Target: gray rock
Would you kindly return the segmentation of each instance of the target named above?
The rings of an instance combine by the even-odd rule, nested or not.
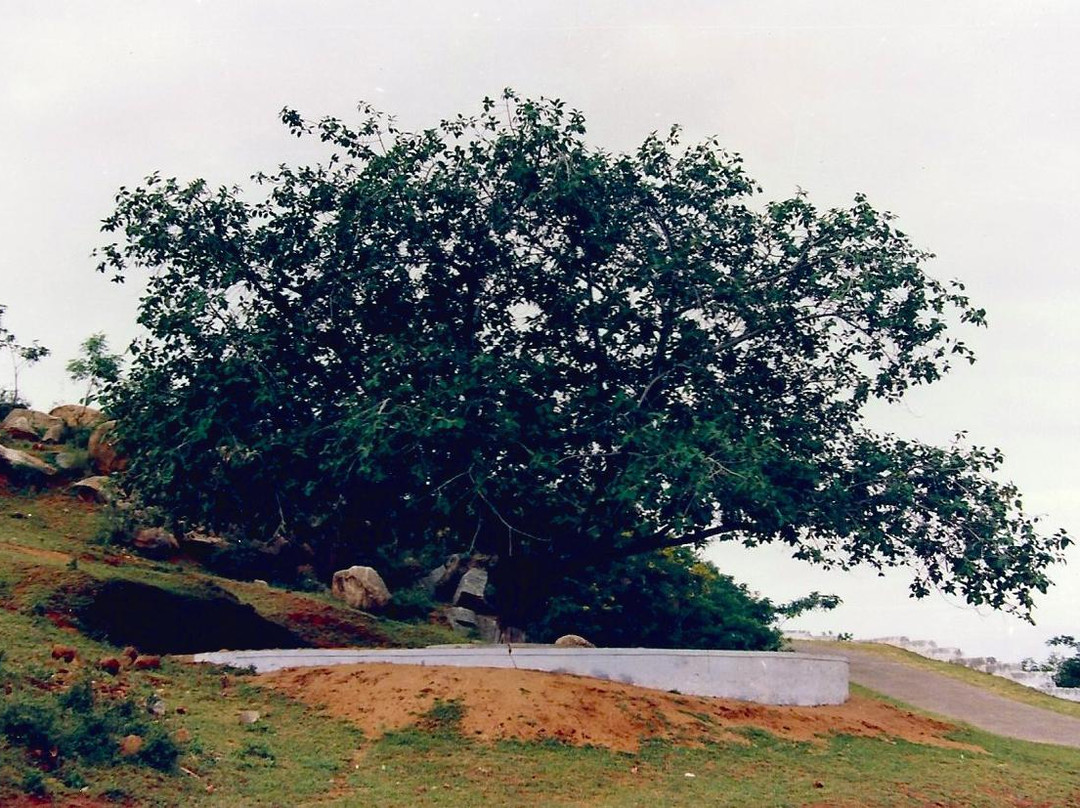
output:
[[[66,404],[51,409],[48,415],[61,419],[68,428],[74,429],[82,427],[92,427],[107,420],[106,416],[99,410],[87,406],[74,404]]]
[[[253,724],[259,721],[260,717],[259,711],[253,710],[244,710],[239,712],[238,719],[240,724],[248,725]]]
[[[555,641],[554,645],[558,647],[583,648],[595,648],[595,645],[581,636],[573,634],[568,634],[560,637]]]
[[[107,503],[113,500],[114,494],[110,484],[110,477],[100,475],[86,478],[72,484],[70,490],[81,499],[103,503]]]
[[[460,573],[461,559],[457,553],[449,557],[444,564],[436,568],[421,580],[421,585],[433,596],[439,594],[439,590],[446,590],[451,586],[456,576]]]
[[[64,422],[60,419],[39,411],[22,408],[16,408],[11,410],[0,424],[0,429],[13,438],[36,441],[41,439],[49,429],[58,425],[63,428]]]
[[[52,425],[45,431],[42,437],[42,442],[52,444],[61,443],[64,439],[68,430],[65,423],[61,422]]]
[[[34,480],[47,478],[55,475],[57,470],[48,463],[29,453],[6,447],[0,446],[0,471],[8,471]]]
[[[472,609],[483,609],[488,605],[484,595],[488,581],[488,571],[478,568],[471,568],[463,575],[456,589],[452,602],[456,606],[461,606]]]
[[[387,605],[391,598],[391,594],[378,572],[371,567],[353,566],[334,573],[331,589],[333,595],[343,600],[352,607],[366,611],[378,611]]]
[[[446,609],[445,615],[452,628],[457,631],[464,633],[468,633],[477,629],[477,615],[473,610],[462,607],[454,606]]]
[[[496,616],[476,614],[475,619],[476,628],[481,641],[487,643],[495,644],[500,642],[501,631],[498,619]]]
[[[136,532],[133,542],[133,547],[142,554],[154,558],[166,558],[179,551],[179,544],[176,538],[170,531],[160,527],[143,527]]]

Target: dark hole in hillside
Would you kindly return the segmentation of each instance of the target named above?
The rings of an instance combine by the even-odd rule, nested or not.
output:
[[[195,595],[180,594],[137,582],[115,580],[104,583],[79,616],[86,629],[119,646],[131,645],[146,653],[193,653],[223,649],[244,650],[254,649],[310,647],[310,644],[280,625],[262,617],[250,606],[241,603],[224,591]]]

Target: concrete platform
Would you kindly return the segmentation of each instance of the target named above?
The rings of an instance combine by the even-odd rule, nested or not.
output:
[[[625,648],[563,648],[548,646],[512,645],[381,650],[357,649],[321,649],[222,651],[193,655],[194,661],[253,668],[259,673],[294,667],[316,667],[347,664],[376,663],[470,667],[511,668],[581,675],[678,693],[749,701],[762,704],[807,706],[844,703],[848,697],[848,661],[838,657],[805,653]]]

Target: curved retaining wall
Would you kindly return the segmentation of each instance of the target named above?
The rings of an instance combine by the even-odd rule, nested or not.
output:
[[[380,650],[323,649],[223,651],[193,655],[195,661],[254,668],[259,673],[291,667],[314,667],[345,664],[380,663],[444,666],[512,668],[581,675],[685,694],[735,699],[765,704],[806,706],[843,703],[848,697],[848,662],[841,658],[803,653],[611,648],[563,648],[547,646],[478,646]]]

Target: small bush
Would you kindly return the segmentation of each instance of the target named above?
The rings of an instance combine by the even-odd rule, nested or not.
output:
[[[24,792],[32,796],[43,798],[47,797],[49,793],[48,789],[44,776],[41,771],[35,769],[28,772],[23,778],[21,783],[21,787]]]
[[[114,765],[120,762],[120,739],[133,733],[143,739],[143,746],[130,761],[168,773],[174,770],[181,750],[163,727],[146,719],[131,699],[104,705],[96,699],[90,681],[83,680],[62,693],[20,694],[12,697],[0,712],[0,734],[11,748],[22,748],[36,770],[42,768],[55,772],[58,779],[71,787],[81,788],[86,785],[85,771],[79,766],[97,767]],[[28,781],[23,784],[25,793],[37,793],[28,787],[35,784]]]
[[[180,753],[180,748],[164,728],[158,725],[151,725],[144,735],[144,744],[137,756],[138,761],[159,771],[168,772],[175,770]]]
[[[429,592],[423,586],[417,586],[394,592],[385,610],[386,617],[403,621],[422,619],[426,617],[436,608],[436,604]]]
[[[59,749],[62,744],[62,735],[59,725],[59,714],[54,704],[16,700],[6,705],[0,712],[0,732],[11,745],[25,748],[45,760],[51,749]]]
[[[70,428],[64,441],[66,445],[79,449],[87,449],[89,438],[96,426],[79,426]]]
[[[90,680],[84,679],[74,685],[58,697],[58,702],[62,708],[84,714],[92,712],[95,702],[95,698]]]
[[[1080,688],[1080,655],[1063,660],[1054,677],[1054,682],[1057,687]]]

